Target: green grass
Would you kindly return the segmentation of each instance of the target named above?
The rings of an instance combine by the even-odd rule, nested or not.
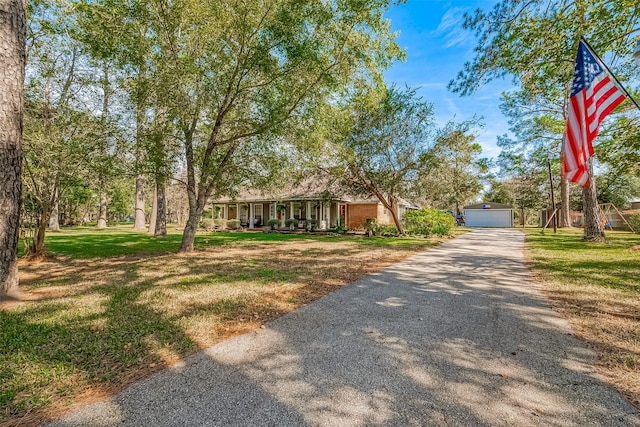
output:
[[[0,308],[0,425],[35,425],[43,420],[39,414],[55,405],[68,405],[78,394],[91,387],[113,393],[128,383],[214,342],[232,331],[245,332],[248,324],[265,321],[310,301],[368,272],[367,267],[391,262],[438,244],[441,239],[367,238],[359,236],[258,233],[198,233],[195,240],[196,251],[188,256],[176,255],[181,239],[180,231],[171,227],[167,239],[156,239],[146,233],[134,232],[129,224],[101,230],[91,227],[77,227],[46,235],[48,251],[57,256],[42,263],[21,264],[21,276],[29,275],[31,280],[21,282],[21,290],[37,299]]]
[[[640,251],[633,251],[629,249],[635,245],[640,245],[640,235],[627,232],[613,231],[606,231],[606,243],[590,243],[582,241],[582,230],[559,230],[557,234],[548,231],[542,235],[539,229],[525,229],[533,261],[535,268],[548,273],[550,277],[560,281],[578,285],[592,284],[632,292],[640,292]]]
[[[568,320],[577,336],[589,343],[598,353],[597,368],[607,381],[625,395],[631,402],[640,408],[640,251],[633,249],[640,244],[640,235],[627,232],[606,231],[606,243],[591,243],[582,241],[582,230],[559,230],[557,234],[549,232],[542,235],[539,229],[525,229],[530,257],[535,271],[544,284],[544,288],[552,303]]]
[[[47,233],[45,243],[48,253],[65,256],[78,259],[105,258],[128,255],[141,255],[177,252],[180,247],[182,236],[181,231],[174,227],[168,228],[168,237],[161,239],[157,239],[147,233],[132,231],[132,226],[128,224],[115,226],[104,229],[97,229],[93,227],[83,227],[63,228],[61,232]],[[200,232],[196,235],[195,248],[200,249],[213,246],[222,246],[239,242],[256,243],[275,243],[295,240],[308,241],[339,241],[347,239],[361,245],[379,247],[413,248],[422,246],[426,248],[438,243],[438,239],[434,241],[425,239],[374,237],[331,235],[229,232],[204,233]],[[20,246],[20,257],[23,253],[22,244]]]

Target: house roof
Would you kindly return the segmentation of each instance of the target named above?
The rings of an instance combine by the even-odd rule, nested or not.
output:
[[[350,203],[379,203],[379,201],[375,196],[369,197],[364,197],[353,194],[341,187],[339,183],[326,177],[316,176],[307,178],[296,184],[285,184],[278,188],[272,189],[243,189],[236,195],[232,197],[225,196],[210,201],[213,203],[248,203],[271,202],[287,202],[327,200]],[[398,199],[401,206],[412,208],[418,208],[415,204],[403,199]]]
[[[491,209],[513,209],[512,205],[498,203],[488,202],[481,202],[483,203],[479,203],[466,206],[465,205],[463,209],[468,210],[478,209],[479,210],[486,209],[484,210]]]

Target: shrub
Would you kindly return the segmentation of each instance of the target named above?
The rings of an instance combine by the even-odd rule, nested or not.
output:
[[[241,224],[240,220],[236,219],[231,219],[227,221],[227,227],[232,230],[237,230],[241,228]]]
[[[280,223],[281,222],[277,219],[273,218],[274,219],[270,219],[267,221],[267,225],[271,227],[271,230],[275,230]]]
[[[403,217],[403,222],[407,233],[429,236],[433,235],[444,236],[449,235],[455,224],[455,219],[451,214],[431,208],[426,207],[419,210],[410,210],[406,211]]]
[[[366,218],[365,222],[365,226],[367,233],[368,236],[372,236],[377,235],[379,226],[378,228],[377,219],[375,218]]]
[[[307,226],[309,230],[310,231],[315,231],[316,226],[318,222],[316,219],[309,219],[307,220],[306,221]]]
[[[395,225],[382,225],[377,227],[377,233],[376,235],[387,237],[397,237],[398,235],[398,231]]]
[[[223,230],[227,228],[227,220],[226,220],[222,218],[217,218],[213,220],[213,221],[215,228],[216,229]]]
[[[640,213],[634,213],[627,218],[627,220],[629,224],[635,233],[640,234]]]
[[[202,218],[198,225],[198,227],[207,231],[211,231],[214,230],[214,220],[210,218]]]
[[[290,218],[285,220],[285,225],[289,227],[294,226],[292,227],[297,227],[299,220]]]

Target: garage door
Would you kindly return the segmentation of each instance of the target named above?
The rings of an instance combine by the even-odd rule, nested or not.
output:
[[[465,221],[467,226],[474,227],[512,227],[512,210],[486,210],[473,209],[469,210],[465,210]]]

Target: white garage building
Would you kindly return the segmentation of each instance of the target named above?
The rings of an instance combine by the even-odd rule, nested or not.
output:
[[[513,227],[513,208],[510,206],[505,204],[485,202],[471,205],[464,207],[465,225],[471,227]]]

